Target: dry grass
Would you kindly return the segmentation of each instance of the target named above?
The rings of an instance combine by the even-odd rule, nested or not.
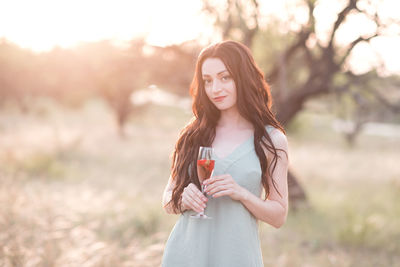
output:
[[[37,104],[36,112],[24,115],[12,111],[0,113],[0,266],[159,266],[165,242],[178,216],[166,215],[161,208],[161,195],[169,174],[169,156],[180,129],[190,116],[174,108],[151,107],[143,116],[132,119],[127,129],[129,138],[121,140],[114,131],[112,118],[106,108],[99,102],[95,101],[76,111],[62,109],[50,101]],[[308,192],[310,206],[291,213],[285,226],[278,230],[262,223],[260,229],[265,266],[397,266],[400,261],[400,223],[397,219],[400,215],[400,166],[398,165],[400,140],[362,137],[356,149],[350,149],[336,136],[323,129],[309,127],[300,134],[293,134],[289,136],[292,167],[298,175]]]

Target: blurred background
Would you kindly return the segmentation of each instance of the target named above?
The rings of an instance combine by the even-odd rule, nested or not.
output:
[[[286,223],[280,230],[260,222],[260,236],[265,266],[400,266],[400,52],[400,2],[395,0],[222,0],[76,1],[24,0],[8,1],[0,0],[0,266],[159,266],[165,243],[179,215],[167,215],[161,207],[162,193],[169,176],[171,155],[180,130],[191,118],[191,101],[188,90],[199,50],[212,42],[229,39],[242,42],[252,49],[255,58],[271,87],[275,102],[274,110],[287,131],[290,153],[290,212]]]

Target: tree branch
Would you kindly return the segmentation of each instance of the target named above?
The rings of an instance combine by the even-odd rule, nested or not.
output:
[[[288,48],[284,51],[282,56],[285,63],[287,64],[289,58],[290,59],[296,53],[298,49],[302,48],[307,49],[306,45],[305,44],[311,32],[309,29],[303,29],[299,34],[299,36],[297,42],[295,42]],[[274,68],[267,74],[265,75],[272,84],[277,78],[279,73],[280,67],[280,66],[279,62],[278,62],[274,64]],[[279,56],[277,60],[277,61],[281,60]]]
[[[395,113],[400,112],[400,102],[396,103],[392,103],[377,90],[375,90],[376,86],[366,86],[368,80],[374,79],[378,79],[383,85],[381,86],[386,86],[390,85],[396,87],[400,86],[396,81],[391,80],[388,78],[384,78],[377,76],[375,76],[377,72],[371,71],[360,75],[356,75],[350,71],[349,71],[344,74],[348,77],[348,84],[356,84],[363,87],[363,91],[364,90],[370,93],[382,104],[390,110]],[[388,85],[384,85],[388,83]]]
[[[367,91],[374,95],[377,100],[394,113],[399,113],[400,111],[400,102],[396,103],[392,103],[389,101],[382,95],[376,90],[374,90],[370,88],[366,88]]]
[[[361,36],[356,39],[352,42],[350,44],[344,55],[341,59],[338,64],[341,65],[343,64],[348,57],[355,46],[359,43],[363,41],[366,42],[368,42],[373,38],[378,36],[378,33],[375,33],[375,34],[366,38],[362,37]]]
[[[296,53],[299,48],[304,48],[309,65],[312,65],[313,58],[311,54],[306,45],[306,42],[310,35],[310,34],[314,32],[315,20],[314,21],[313,11],[315,7],[315,1],[311,0],[307,0],[306,3],[309,9],[309,18],[307,24],[304,26],[302,28],[298,35],[298,39],[279,56],[277,57],[276,62],[272,70],[265,74],[265,77],[272,83],[278,78],[282,63],[283,64],[287,65],[289,59]]]
[[[240,1],[236,0],[235,3],[238,14],[237,14],[239,21],[239,27],[243,33],[244,34],[242,42],[247,46],[251,48],[254,36],[259,29],[259,25],[258,21],[259,15],[259,11],[258,4],[257,0],[253,0],[252,3],[254,7],[253,6],[254,13],[253,11],[251,17],[254,21],[255,26],[252,28],[249,27],[247,23],[248,19],[244,16],[248,15],[243,13],[243,7]]]
[[[356,9],[357,9],[356,5],[358,0],[349,0],[348,4],[347,5],[338,15],[337,19],[334,24],[329,41],[328,47],[333,47],[333,43],[336,32],[339,27],[344,21],[347,16],[350,12],[351,10]]]
[[[308,27],[310,27],[312,32],[314,32],[315,23],[315,19],[313,14],[315,7],[315,1],[313,0],[307,0],[306,3],[308,7],[309,11],[309,18],[307,23]]]

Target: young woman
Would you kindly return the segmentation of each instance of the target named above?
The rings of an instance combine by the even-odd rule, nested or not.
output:
[[[278,228],[284,224],[288,210],[288,193],[287,180],[288,158],[288,145],[284,130],[271,111],[272,100],[269,87],[265,81],[262,73],[256,65],[249,49],[240,43],[232,41],[224,41],[203,49],[198,58],[194,77],[191,86],[194,118],[182,131],[176,144],[173,156],[172,172],[163,196],[163,205],[167,213],[181,214],[167,241],[162,261],[162,267],[262,267],[263,263],[258,232],[258,219]],[[208,198],[200,191],[201,185],[196,172],[196,162],[200,146],[213,147],[215,157],[215,169],[212,177],[204,182]],[[205,213],[213,219],[197,219],[189,216],[205,209]],[[264,188],[266,197],[261,197]]]

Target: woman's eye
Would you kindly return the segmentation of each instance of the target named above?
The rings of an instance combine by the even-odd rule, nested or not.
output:
[[[211,80],[204,80],[204,84],[210,84],[211,82]]]
[[[230,76],[223,76],[221,79],[224,81],[228,81],[230,78]]]

